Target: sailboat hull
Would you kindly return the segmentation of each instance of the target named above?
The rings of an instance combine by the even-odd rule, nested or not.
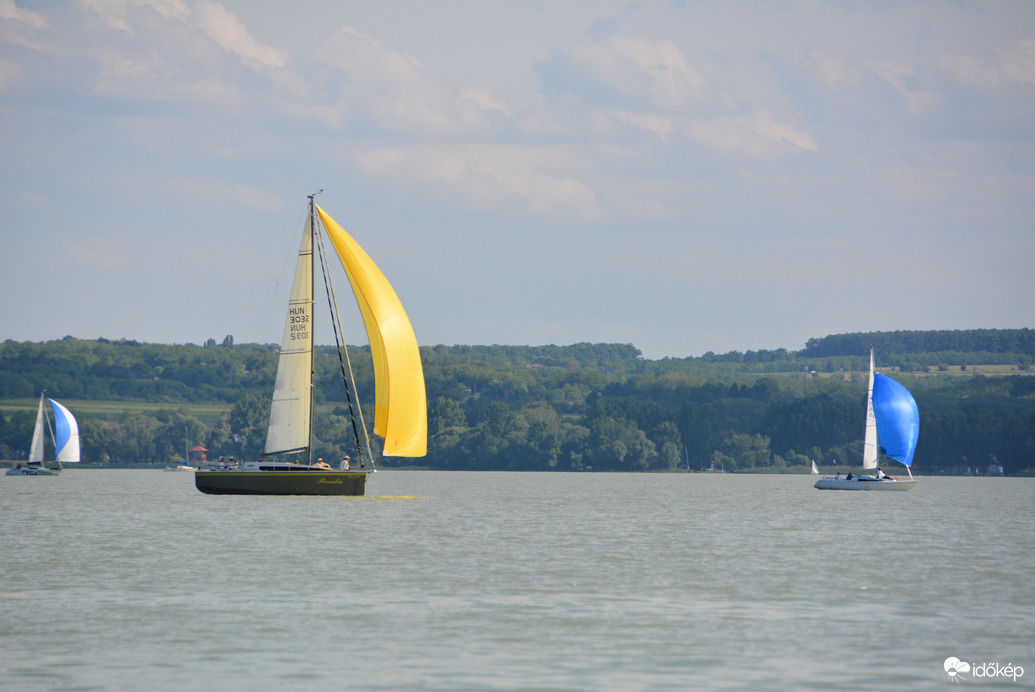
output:
[[[817,481],[814,487],[818,489],[865,491],[907,491],[913,488],[916,482],[912,479],[904,480],[880,479],[864,477],[850,480],[844,479],[824,478]]]
[[[268,495],[285,495],[362,496],[365,492],[366,472],[312,471],[199,471],[194,474],[197,490],[210,494]]]
[[[11,476],[21,475],[28,476],[54,476],[59,475],[60,469],[40,467],[25,467],[17,468],[13,467],[6,470],[6,475]]]

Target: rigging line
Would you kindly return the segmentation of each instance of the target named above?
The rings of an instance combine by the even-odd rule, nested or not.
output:
[[[365,423],[362,406],[356,386],[356,380],[351,363],[351,358],[345,342],[344,332],[340,319],[340,312],[336,298],[336,294],[330,272],[322,265],[326,284],[329,288],[328,302],[332,307],[332,321],[334,325],[336,342],[340,333],[341,344],[338,348],[339,363],[343,370],[343,378],[346,382],[351,381],[356,395],[356,408],[358,408],[360,427],[363,431],[363,437],[366,445],[368,457],[371,461],[371,468],[375,469],[376,460],[372,453],[368,432]],[[318,241],[321,254],[321,262],[324,263],[325,250],[323,244],[323,238],[321,233]],[[343,350],[348,371],[348,378],[344,374],[344,366],[340,363]],[[357,438],[357,449],[362,458],[362,451]],[[355,418],[353,413],[353,424],[355,432]],[[351,413],[351,399],[350,401],[350,415]]]
[[[345,386],[347,399],[358,453],[361,459],[363,452],[356,423],[356,416],[349,387],[350,376],[355,389],[355,380],[347,348],[344,344],[344,337],[340,322],[335,294],[326,261],[326,253],[321,232],[316,235],[325,289],[327,293],[329,306],[341,373]],[[367,453],[373,468],[374,459],[370,450],[369,439],[363,418],[361,405],[356,391],[356,406],[359,410],[360,427],[362,427],[367,449]],[[343,350],[348,364],[348,377],[346,373],[346,367],[342,357]]]
[[[355,391],[360,424],[367,450],[367,455],[371,462],[371,468],[375,468],[375,459],[371,451],[369,436],[365,423],[362,406],[356,386],[356,380],[351,363],[351,359],[346,345],[338,307],[333,282],[328,271],[326,276],[330,292],[329,303],[333,303],[333,310],[337,320],[337,326],[336,331],[341,333],[342,348],[339,349],[339,361],[341,365],[341,351],[344,351],[345,361],[347,365],[350,380]],[[359,443],[357,439],[357,449],[359,449]],[[322,250],[322,237],[321,239],[321,252]],[[359,454],[362,456],[362,449]]]
[[[287,249],[279,254],[283,259],[276,281],[266,303],[265,310],[254,329],[255,335],[252,340],[256,344],[275,343],[267,341],[271,318],[274,309],[279,308],[278,295],[280,288],[292,262],[297,260],[297,255],[294,251],[294,247],[297,243],[297,236],[287,235],[289,239],[286,243]],[[296,222],[296,226],[301,227],[305,217],[304,213],[300,222]]]

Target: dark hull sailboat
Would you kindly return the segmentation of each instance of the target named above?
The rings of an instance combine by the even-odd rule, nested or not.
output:
[[[340,470],[313,459],[314,289],[314,258],[319,253],[346,393],[349,387],[345,364],[350,363],[341,333],[332,284],[327,269],[323,238],[329,239],[344,269],[360,309],[369,341],[375,380],[375,417],[373,432],[383,438],[382,457],[418,457],[426,454],[427,430],[426,394],[422,366],[414,331],[393,288],[364,250],[316,204],[311,194],[305,232],[300,247],[281,347],[263,459],[257,462],[221,464],[213,468],[200,469],[194,474],[197,489],[208,494],[308,495],[364,495],[368,474],[376,472],[376,461],[371,452],[361,407],[352,417],[356,446],[362,456],[361,432],[366,441],[366,459],[359,458],[350,469],[344,462]],[[292,454],[294,461],[282,460]],[[353,411],[351,394],[348,407]]]
[[[211,494],[284,495],[329,495],[364,496],[368,472],[312,470],[304,466],[296,471],[243,470],[237,471],[208,471],[196,474],[196,487],[203,492]]]

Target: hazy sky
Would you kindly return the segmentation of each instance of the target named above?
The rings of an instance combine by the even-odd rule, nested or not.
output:
[[[811,336],[877,330],[1035,327],[1035,2],[401,2],[122,0],[0,2],[0,340],[38,341],[74,337],[198,344],[232,334],[237,342],[279,342],[308,193],[324,188],[317,201],[363,245],[395,286],[422,345],[632,343],[649,358],[768,348],[800,349]],[[366,343],[346,291],[339,277],[339,298],[358,343]]]

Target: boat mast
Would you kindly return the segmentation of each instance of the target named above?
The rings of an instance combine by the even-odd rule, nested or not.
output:
[[[315,269],[314,259],[316,248],[315,244],[316,234],[316,227],[315,196],[323,192],[322,187],[319,191],[308,196],[309,202],[310,232],[310,295],[311,333],[310,356],[310,380],[309,393],[310,399],[309,416],[308,465],[314,465],[314,444],[315,376]]]

